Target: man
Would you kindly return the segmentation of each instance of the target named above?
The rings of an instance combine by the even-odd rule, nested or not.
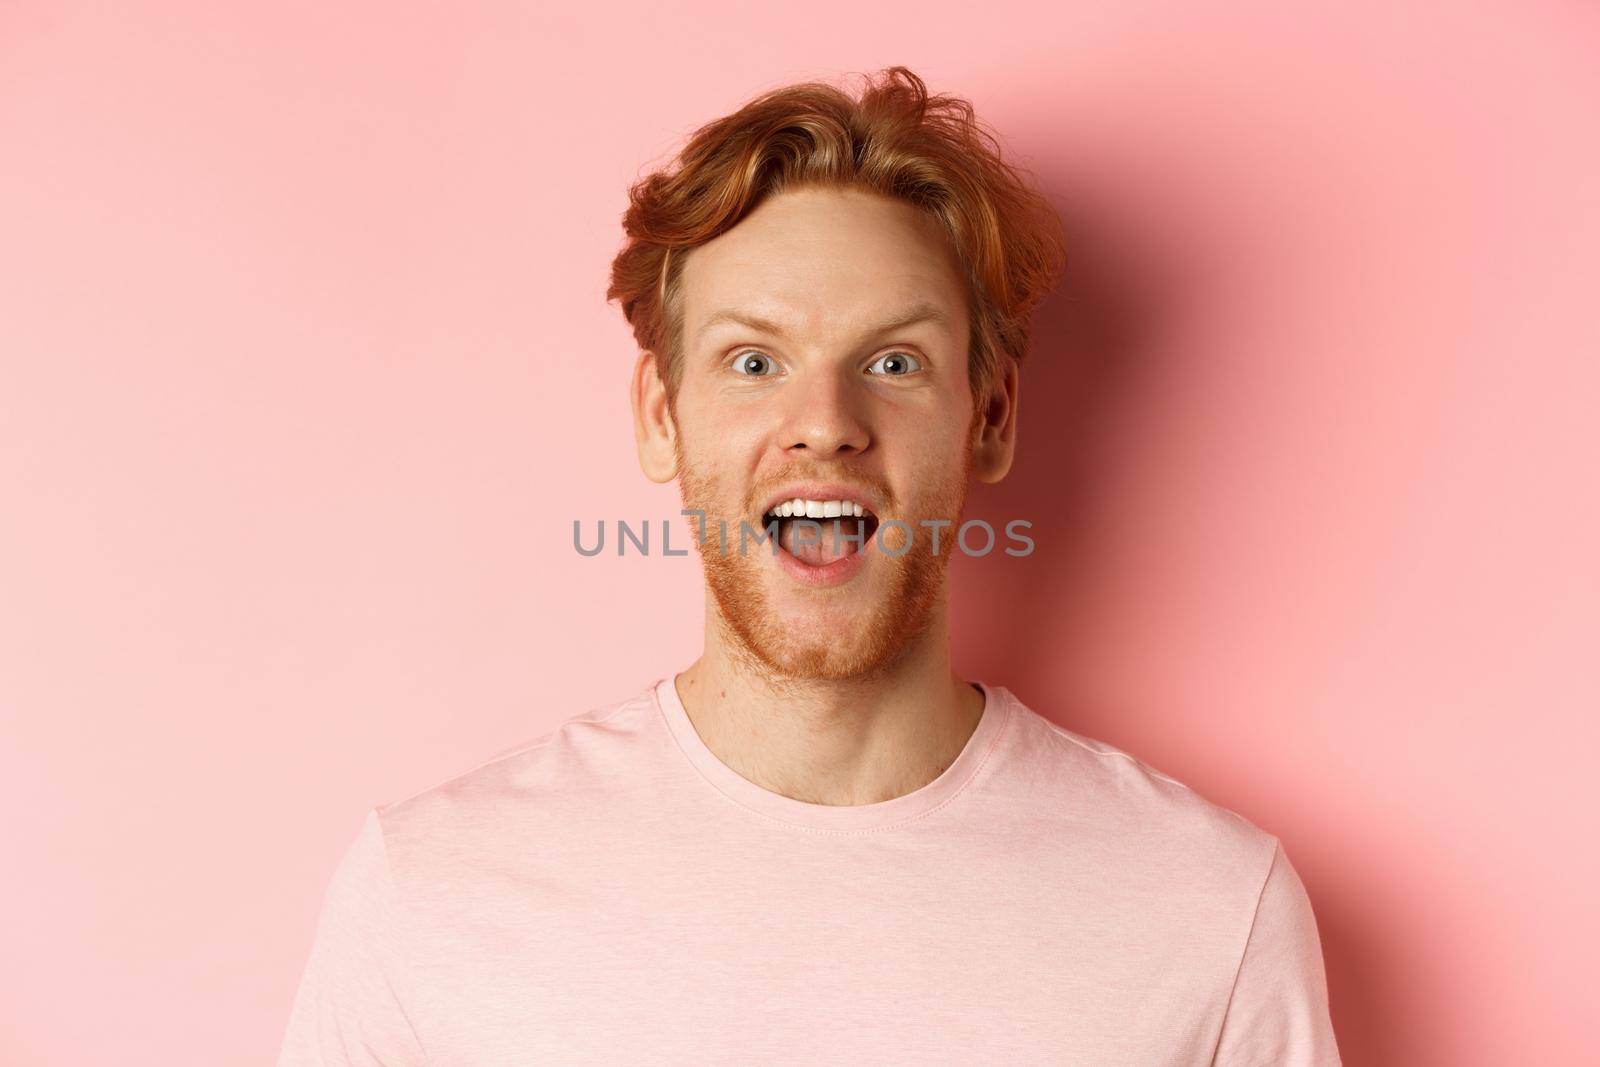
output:
[[[945,574],[970,481],[1003,478],[1012,459],[1028,312],[1058,276],[1062,248],[1053,213],[1003,162],[962,101],[932,96],[911,72],[894,67],[853,97],[819,84],[781,89],[700,130],[671,169],[636,185],[611,285],[641,345],[632,383],[638,453],[649,478],[678,481],[698,537],[708,588],[703,656],[634,697],[572,718],[522,749],[372,813],[334,878],[283,1046],[281,1064],[1028,1063],[1147,1065],[1337,1065],[1317,929],[1306,892],[1276,838],[1115,748],[1051,724],[1001,687],[963,681],[951,669]]]

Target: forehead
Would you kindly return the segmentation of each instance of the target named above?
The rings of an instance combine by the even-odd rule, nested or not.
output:
[[[944,312],[951,330],[964,326],[966,294],[959,264],[942,227],[932,216],[908,203],[857,190],[805,188],[771,196],[735,227],[689,253],[680,277],[684,338],[692,347],[702,324],[713,314],[734,310],[779,322],[810,337],[823,337],[850,329],[851,325],[877,322],[901,308],[931,304]]]

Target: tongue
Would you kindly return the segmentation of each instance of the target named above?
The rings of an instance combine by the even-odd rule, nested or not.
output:
[[[864,523],[858,519],[844,521],[836,519],[824,520],[810,520],[803,524],[793,519],[781,519],[779,531],[779,542],[783,548],[802,562],[810,566],[824,566],[857,551],[863,542],[860,536]]]

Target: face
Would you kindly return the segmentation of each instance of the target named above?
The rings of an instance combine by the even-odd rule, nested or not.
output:
[[[699,544],[718,621],[735,650],[777,677],[835,679],[866,675],[885,667],[922,635],[942,600],[945,572],[972,473],[977,408],[968,381],[968,311],[960,267],[939,224],[911,205],[858,191],[802,189],[773,196],[728,232],[689,253],[682,269],[681,379],[664,421],[686,508],[706,514]],[[774,543],[744,538],[742,524],[757,535],[776,529]],[[937,551],[925,520],[943,520]]]

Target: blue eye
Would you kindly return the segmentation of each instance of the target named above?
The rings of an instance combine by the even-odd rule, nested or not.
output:
[[[762,353],[755,351],[741,352],[734,363],[734,368],[737,373],[744,376],[770,376],[776,372],[776,364],[771,358]]]
[[[908,352],[896,351],[881,356],[869,366],[868,373],[886,376],[903,376],[921,369],[920,361]]]

